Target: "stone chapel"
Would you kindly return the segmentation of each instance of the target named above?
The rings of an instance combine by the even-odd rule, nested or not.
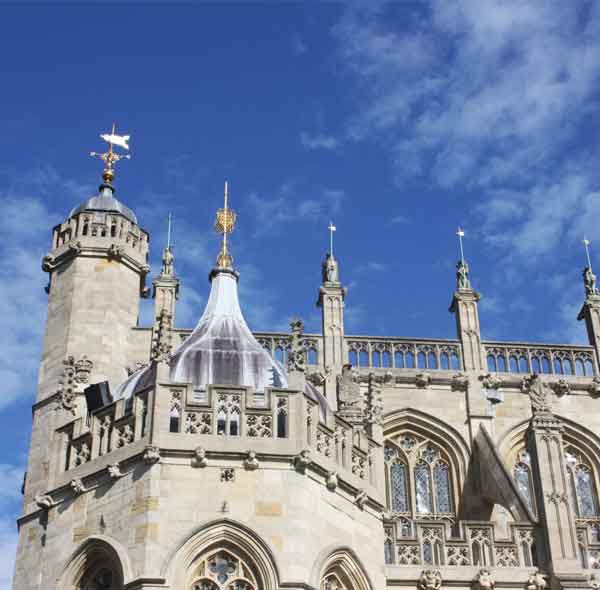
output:
[[[206,308],[193,329],[174,328],[180,286],[171,244],[164,249],[161,269],[147,288],[149,239],[133,211],[115,197],[112,143],[98,194],[77,205],[52,232],[49,252],[41,264],[48,277],[48,310],[19,531],[13,590],[442,590],[549,590],[600,589],[600,296],[590,264],[583,272],[584,299],[578,318],[586,324],[590,345],[484,341],[480,335],[477,292],[471,284],[468,265],[461,255],[449,310],[457,318],[455,339],[386,337],[347,334],[344,329],[345,290],[337,258],[327,252],[316,292],[323,323],[320,333],[306,333],[300,320],[293,321],[287,333],[253,331],[246,322],[238,295],[239,280],[228,241],[237,218],[226,202],[217,214],[216,229],[223,236],[215,266],[205,269],[211,289]],[[154,322],[150,328],[137,325],[140,297],[154,298]]]

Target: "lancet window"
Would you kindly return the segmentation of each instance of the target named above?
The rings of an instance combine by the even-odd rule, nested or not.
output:
[[[522,496],[526,501],[529,507],[533,512],[535,509],[533,482],[531,467],[531,461],[529,453],[523,448],[517,455],[513,469],[513,476],[518,489]]]
[[[219,550],[210,554],[199,565],[196,571],[189,590],[257,590],[258,586],[252,570],[249,565],[237,556],[230,552],[225,550]]]
[[[403,536],[411,536],[410,520],[414,518],[427,518],[432,515],[454,517],[455,504],[451,464],[445,452],[430,440],[422,439],[411,433],[405,433],[386,443],[385,454],[389,509],[402,521],[400,532]]]
[[[578,518],[595,518],[599,516],[596,476],[589,460],[577,449],[572,446],[567,446],[565,453],[565,461],[571,488],[571,493],[575,511]]]

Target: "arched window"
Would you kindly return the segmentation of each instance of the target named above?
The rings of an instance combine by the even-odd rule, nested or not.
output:
[[[320,590],[368,590],[372,587],[368,582],[360,566],[346,551],[341,550],[331,555],[327,561],[323,570],[320,583]]]
[[[390,352],[386,350],[382,354],[382,366],[386,368],[392,367],[391,366],[391,356]]]
[[[226,550],[222,549],[209,554],[198,566],[193,576],[190,590],[258,590],[256,579],[252,569],[241,558]]]
[[[531,459],[529,453],[523,446],[520,451],[517,452],[513,462],[512,474],[518,489],[521,495],[533,513],[535,510],[535,501],[532,472],[531,467]]]
[[[409,433],[404,433],[387,442],[385,449],[385,456],[388,487],[388,504],[392,512],[407,521],[410,536],[410,522],[407,518],[426,517],[430,515],[440,515],[452,517],[454,513],[454,495],[450,463],[443,452],[432,442]]]
[[[579,518],[594,517],[598,516],[598,500],[594,478],[594,472],[588,460],[574,447],[569,446],[565,452],[565,461],[570,482],[573,502],[576,513]]]
[[[81,546],[65,570],[57,587],[53,584],[52,587],[65,588],[76,590],[122,590],[124,585],[124,574],[122,562],[115,548],[107,543],[97,539],[88,539]]]

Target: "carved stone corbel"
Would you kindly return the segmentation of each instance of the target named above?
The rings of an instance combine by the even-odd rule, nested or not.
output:
[[[562,378],[552,384],[551,387],[555,394],[562,397],[564,395],[570,394],[571,390],[570,383],[565,379]]]
[[[429,569],[422,572],[418,582],[418,586],[419,590],[440,590],[442,586],[442,579],[441,572],[438,570]]]
[[[249,450],[245,459],[243,463],[246,470],[251,471],[258,469],[260,465],[258,460],[256,456],[256,452],[252,450]]]
[[[362,510],[363,510],[367,500],[368,500],[368,496],[366,491],[364,490],[359,490],[356,495],[355,498],[355,502],[358,507]]]
[[[194,455],[191,460],[191,466],[195,468],[205,468],[208,464],[208,460],[206,456],[206,450],[202,447],[199,446],[194,449]]]
[[[294,466],[299,472],[304,473],[308,465],[310,465],[312,462],[309,449],[304,449],[293,459]]]
[[[469,381],[467,376],[462,373],[458,373],[452,377],[451,387],[452,391],[461,391],[466,392],[468,388]]]
[[[472,586],[473,590],[493,590],[496,584],[490,570],[486,568],[482,568],[478,573],[473,582]]]

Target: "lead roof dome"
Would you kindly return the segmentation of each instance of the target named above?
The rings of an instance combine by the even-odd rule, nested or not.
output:
[[[102,184],[100,188],[99,194],[91,197],[72,210],[69,216],[70,217],[83,212],[96,212],[94,211],[119,213],[137,225],[138,223],[137,218],[133,211],[114,197],[114,188],[108,184]]]

